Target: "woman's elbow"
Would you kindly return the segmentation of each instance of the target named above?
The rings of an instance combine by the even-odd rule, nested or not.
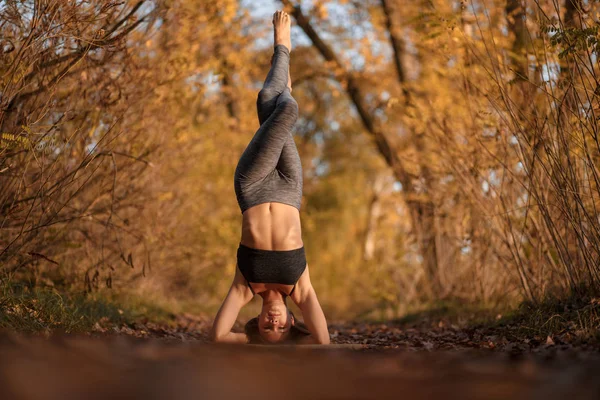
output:
[[[322,345],[326,345],[330,344],[330,338],[328,334],[327,336],[317,337],[313,338],[314,345],[315,344]]]
[[[324,338],[323,338],[317,342],[319,342],[319,344],[325,345],[329,345],[330,343],[330,337],[328,336]]]
[[[223,337],[222,335],[218,335],[214,330],[211,330],[209,334],[209,340],[214,343],[222,343],[223,341]]]

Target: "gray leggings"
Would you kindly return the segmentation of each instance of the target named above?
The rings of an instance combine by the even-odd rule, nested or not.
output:
[[[277,202],[291,205],[300,210],[303,183],[301,161],[291,132],[298,116],[298,106],[287,85],[290,54],[288,49],[283,45],[275,45],[272,65],[257,99],[257,109],[260,126],[239,160],[234,177],[234,185],[237,199],[242,213],[247,209],[256,205],[268,202]]]

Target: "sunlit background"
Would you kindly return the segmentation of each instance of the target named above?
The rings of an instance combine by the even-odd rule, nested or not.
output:
[[[2,291],[14,295],[12,315],[36,319],[27,309],[24,293],[49,293],[38,301],[55,302],[65,294],[98,298],[115,296],[122,305],[213,315],[229,288],[236,266],[235,256],[241,233],[241,216],[232,186],[236,162],[258,127],[255,98],[267,73],[272,50],[272,12],[284,8],[292,15],[291,77],[300,115],[294,133],[304,168],[304,194],[301,213],[304,240],[312,280],[328,318],[395,318],[415,309],[441,303],[492,309],[585,293],[600,285],[600,141],[598,135],[598,3],[586,1],[398,1],[394,0],[320,1],[142,1],[0,2],[1,139],[0,178]],[[254,302],[245,315],[259,310]]]

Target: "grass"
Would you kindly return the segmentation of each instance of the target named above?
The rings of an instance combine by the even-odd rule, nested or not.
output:
[[[450,300],[451,301],[439,301],[425,304],[410,311],[395,320],[394,322],[402,325],[409,324],[415,324],[430,321],[443,320],[460,326],[464,325],[489,324],[496,320],[500,316],[508,310],[504,309],[492,308],[483,305]]]
[[[400,325],[424,325],[435,326],[442,322],[446,325],[454,324],[462,328],[486,328],[507,332],[516,337],[526,338],[537,337],[544,339],[549,336],[554,338],[559,337],[568,342],[581,342],[600,343],[600,297],[593,296],[590,292],[581,291],[565,297],[548,297],[538,303],[523,302],[515,307],[507,307],[503,309],[486,307],[480,305],[455,301],[448,301],[429,303],[415,309],[392,321]]]
[[[66,293],[50,287],[36,287],[32,288],[21,282],[0,282],[0,329],[4,329],[24,333],[47,335],[60,332],[71,333],[90,332],[98,323],[104,326],[119,325],[129,323],[143,317],[158,322],[167,321],[171,315],[169,312],[144,301],[130,297],[124,300],[115,295],[95,293]]]
[[[548,297],[538,304],[527,302],[521,303],[519,307],[508,314],[496,323],[495,327],[513,327],[518,334],[525,336],[539,336],[543,337],[560,335],[574,341],[600,342],[600,299],[591,295],[572,295],[565,298]]]

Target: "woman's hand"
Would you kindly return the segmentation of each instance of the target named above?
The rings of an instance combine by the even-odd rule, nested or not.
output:
[[[211,337],[211,341],[215,343],[225,343],[244,344],[248,344],[249,340],[246,334],[242,333],[229,332],[226,334],[221,336]]]

